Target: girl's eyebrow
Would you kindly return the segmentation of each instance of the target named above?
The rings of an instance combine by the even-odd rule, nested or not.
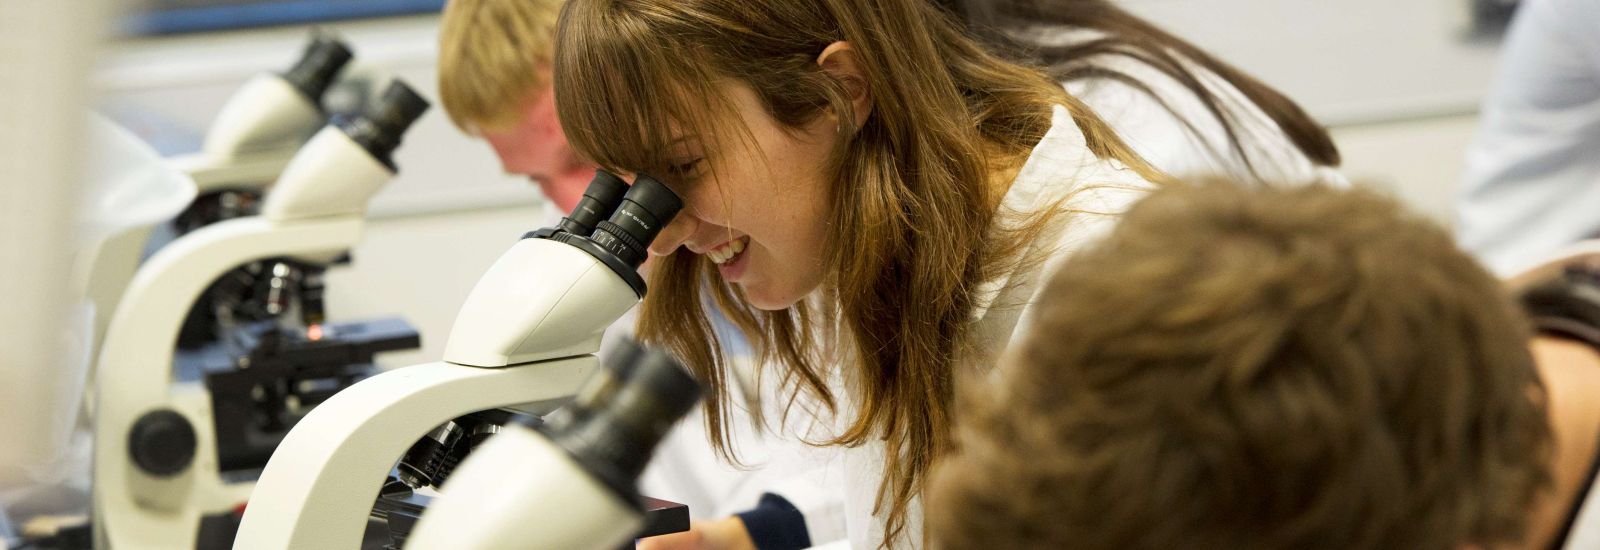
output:
[[[663,156],[670,158],[701,156],[702,154],[697,146],[699,143],[697,135],[685,135],[676,138],[663,148]]]

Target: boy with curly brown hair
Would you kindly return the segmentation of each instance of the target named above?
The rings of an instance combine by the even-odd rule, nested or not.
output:
[[[1593,480],[1600,418],[1592,397],[1600,386],[1600,342],[1584,342],[1544,315],[1535,319],[1544,335],[1533,339],[1528,317],[1498,280],[1458,249],[1447,232],[1375,194],[1316,188],[1250,190],[1222,183],[1164,189],[1130,210],[1109,239],[1065,264],[1040,295],[1035,329],[1006,355],[995,383],[966,398],[957,453],[943,463],[930,483],[929,530],[942,548],[1218,549],[1435,549],[1578,546],[1570,537]]]

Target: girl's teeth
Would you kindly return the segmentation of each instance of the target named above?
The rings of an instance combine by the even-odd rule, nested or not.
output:
[[[739,239],[707,252],[706,256],[710,258],[715,264],[722,264],[733,258],[743,251],[745,247],[745,243],[743,239]]]

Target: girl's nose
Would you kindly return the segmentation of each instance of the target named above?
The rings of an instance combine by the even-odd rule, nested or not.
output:
[[[696,232],[699,222],[690,209],[684,209],[661,231],[649,247],[650,254],[656,256],[664,256],[670,254],[680,246]]]

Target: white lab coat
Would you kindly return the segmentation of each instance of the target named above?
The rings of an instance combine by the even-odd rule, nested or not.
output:
[[[977,368],[991,368],[1004,348],[1020,336],[1032,319],[1032,306],[1049,273],[1054,272],[1069,256],[1110,232],[1124,210],[1155,187],[1132,170],[1094,156],[1065,107],[1056,107],[1050,132],[1039,142],[1003,199],[1003,211],[1028,214],[1039,213],[1064,199],[1067,213],[1057,219],[1059,223],[1027,249],[1022,268],[985,282],[978,289],[971,336],[979,357],[964,358]],[[857,448],[842,449],[845,478],[845,522],[852,548],[871,548],[883,539],[883,516],[872,513],[879,481],[883,479],[883,443],[878,439]],[[914,547],[922,542],[922,498],[912,502],[904,534],[895,547]]]
[[[1458,207],[1457,233],[1461,243],[1499,274],[1511,273],[1565,245],[1600,235],[1600,0],[1526,0],[1508,31],[1495,81],[1483,106],[1480,133],[1469,149]]]

